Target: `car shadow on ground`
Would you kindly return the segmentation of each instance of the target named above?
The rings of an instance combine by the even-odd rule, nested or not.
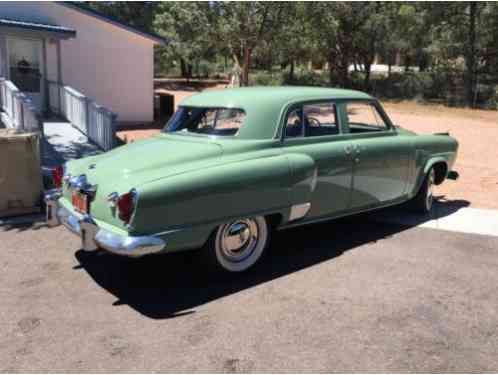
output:
[[[226,274],[211,272],[202,264],[196,251],[174,254],[151,256],[138,259],[128,259],[100,252],[85,252],[81,250],[76,253],[76,257],[80,264],[76,269],[84,268],[97,284],[117,297],[116,305],[126,304],[140,313],[150,318],[157,319],[170,318],[195,312],[197,307],[209,302],[298,271],[323,262],[330,261],[346,252],[365,244],[383,240],[412,227],[408,225],[394,224],[372,220],[372,213],[275,232],[265,257],[251,271],[240,274]],[[450,214],[469,203],[458,201],[451,204],[439,203],[445,213]]]

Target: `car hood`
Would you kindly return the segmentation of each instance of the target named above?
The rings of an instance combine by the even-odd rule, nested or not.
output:
[[[102,154],[78,160],[68,163],[68,173],[73,176],[85,174],[90,184],[105,185],[112,185],[118,190],[126,190],[130,187],[136,187],[147,182],[177,174],[183,173],[200,168],[199,161],[206,163],[209,159],[220,157],[222,153],[221,146],[203,137],[196,138],[178,135],[172,136],[162,134],[151,138],[131,143]]]

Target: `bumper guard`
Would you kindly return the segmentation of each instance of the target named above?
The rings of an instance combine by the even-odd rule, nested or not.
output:
[[[145,255],[161,252],[166,247],[166,242],[160,238],[155,236],[125,236],[114,233],[99,227],[90,215],[85,215],[77,216],[73,214],[67,209],[58,203],[61,193],[56,190],[52,190],[45,193],[45,198],[47,213],[47,223],[51,228],[62,224],[70,231],[82,239],[82,250],[91,251],[101,248],[115,254],[131,257],[139,257]]]

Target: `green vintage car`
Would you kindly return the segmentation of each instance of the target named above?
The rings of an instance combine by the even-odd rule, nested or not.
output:
[[[235,272],[247,270],[258,261],[267,246],[271,231],[330,219],[407,202],[420,212],[428,212],[433,205],[432,187],[458,175],[453,169],[459,143],[447,134],[419,135],[393,125],[377,100],[362,92],[337,89],[299,87],[245,88],[206,92],[185,99],[159,135],[121,147],[100,155],[72,161],[54,171],[54,181],[57,187],[46,196],[49,225],[63,224],[81,238],[84,250],[103,249],[113,253],[132,257],[200,248],[206,260],[222,270]]]

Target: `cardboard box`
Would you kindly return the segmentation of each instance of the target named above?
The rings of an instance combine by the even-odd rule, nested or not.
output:
[[[28,213],[39,212],[43,188],[40,160],[40,144],[39,135],[35,133],[28,133],[16,134],[14,130],[10,129],[0,129],[0,217],[19,215]]]

